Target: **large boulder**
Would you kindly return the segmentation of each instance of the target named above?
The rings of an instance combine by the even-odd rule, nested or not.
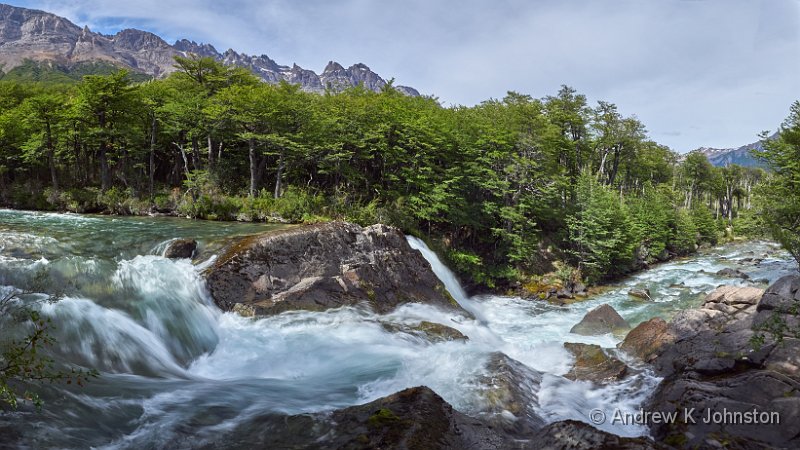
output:
[[[507,434],[517,437],[527,436],[544,426],[544,421],[536,412],[538,405],[538,394],[543,374],[532,369],[500,352],[493,352],[490,356],[485,368],[486,374],[480,377],[478,381],[481,387],[482,407],[474,415],[494,428],[502,430]]]
[[[783,334],[786,328],[760,328],[759,323],[777,323],[792,316],[791,307],[800,288],[800,276],[791,276],[780,279],[764,293],[760,289],[723,286],[708,295],[701,309],[681,311],[662,333],[670,336],[652,359],[657,374],[665,377],[646,406],[646,410],[663,414],[676,413],[677,420],[669,423],[652,424],[651,430],[654,437],[681,448],[762,448],[766,447],[793,448],[800,446],[800,377],[798,372],[800,343],[795,339]]]
[[[184,258],[191,258],[194,256],[197,246],[197,242],[193,239],[176,239],[169,243],[165,250],[164,255],[167,258],[177,259]]]
[[[188,437],[189,445],[183,442],[181,448],[264,448],[365,449],[407,449],[412,450],[459,449],[504,449],[523,448],[510,437],[478,420],[460,413],[429,388],[422,386],[407,389],[365,404],[341,409],[328,413],[305,414],[288,416],[275,413],[259,415],[248,419],[229,431],[224,430],[215,437],[202,443],[193,441],[193,437]]]
[[[666,344],[674,342],[674,337],[669,332],[667,322],[660,318],[654,318],[640,324],[626,335],[624,340],[618,345],[619,349],[646,362],[650,362],[654,357],[661,353],[662,349]]]
[[[575,362],[572,368],[564,377],[568,379],[573,380],[591,381],[597,383],[605,383],[621,379],[627,374],[628,368],[623,362],[616,358],[607,354],[599,345],[576,343],[564,343],[564,347],[575,357]]]
[[[630,325],[608,304],[603,304],[588,312],[579,323],[572,327],[570,332],[581,335],[599,335],[609,333],[616,333],[630,329]]]
[[[385,313],[404,303],[424,303],[465,314],[437,278],[422,254],[409,246],[404,236],[398,229],[383,225],[375,225],[364,228],[350,223],[332,222],[284,229],[241,239],[232,244],[206,273],[209,290],[216,303],[224,310],[233,310],[245,315],[269,315],[291,310],[320,310],[364,303],[378,313]]]

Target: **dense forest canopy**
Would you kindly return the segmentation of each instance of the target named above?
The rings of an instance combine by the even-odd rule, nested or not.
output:
[[[208,57],[175,58],[179,70],[163,80],[134,82],[126,71],[84,76],[79,83],[0,81],[0,201],[13,207],[91,212],[139,213],[173,211],[193,217],[211,219],[312,221],[342,218],[362,223],[387,222],[430,239],[456,269],[477,285],[524,283],[551,271],[564,280],[598,282],[675,254],[686,254],[725,235],[756,233],[765,228],[756,213],[758,186],[771,177],[762,169],[733,166],[715,169],[701,153],[682,156],[648,138],[645,126],[635,117],[624,117],[613,103],[589,104],[585,96],[564,85],[555,95],[538,98],[512,92],[472,107],[442,107],[435,98],[405,96],[388,85],[379,94],[359,88],[321,95],[305,93],[295,85],[262,83],[246,70],[224,66]],[[786,131],[788,138],[769,146],[766,157],[775,164],[784,164],[782,150],[796,138],[796,109]],[[779,172],[771,184],[796,197],[797,184]]]

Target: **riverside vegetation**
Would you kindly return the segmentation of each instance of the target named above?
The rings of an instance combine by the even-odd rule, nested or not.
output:
[[[683,157],[649,139],[643,124],[635,117],[624,117],[614,104],[600,101],[595,108],[573,89],[564,85],[556,94],[539,99],[512,92],[501,100],[489,100],[473,107],[443,107],[435,98],[405,96],[389,84],[380,94],[358,88],[321,95],[307,93],[290,84],[266,85],[244,69],[223,66],[211,58],[176,57],[177,71],[165,79],[135,82],[126,71],[84,76],[81,81],[31,82],[20,79],[0,82],[0,202],[15,208],[123,214],[174,213],[195,218],[222,220],[313,222],[342,218],[365,225],[380,222],[395,225],[409,233],[425,236],[471,286],[539,292],[554,284],[597,283],[734,235],[758,235],[768,227],[797,256],[797,194],[798,109],[796,103],[779,139],[769,145],[763,156],[776,167],[773,172],[736,166],[715,168],[698,152]]]

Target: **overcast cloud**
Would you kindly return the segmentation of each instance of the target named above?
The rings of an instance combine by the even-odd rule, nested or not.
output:
[[[791,102],[800,98],[800,0],[490,0],[411,0],[394,2],[373,0],[115,0],[5,0],[12,4],[50,11],[107,34],[129,26],[153,31],[171,42],[182,37],[213,44],[220,52],[228,48],[251,54],[267,54],[281,64],[296,64],[320,72],[329,59],[348,65],[362,61],[384,77],[439,97],[444,104],[474,104],[491,97],[500,99],[509,89],[539,97],[555,93],[562,83],[572,86],[592,100],[614,101],[624,114],[636,114],[646,125],[653,139],[683,153],[699,146],[733,147],[753,142],[761,130],[774,130],[786,116]]]

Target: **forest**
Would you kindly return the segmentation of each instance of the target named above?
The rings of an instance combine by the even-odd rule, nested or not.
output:
[[[567,85],[543,99],[510,91],[504,99],[490,99],[477,105],[445,107],[434,97],[409,97],[393,89],[391,82],[379,93],[356,87],[322,95],[303,92],[296,85],[263,83],[244,69],[224,66],[211,58],[176,57],[176,71],[164,79],[141,81],[125,71],[47,82],[18,79],[0,81],[0,203],[15,208],[113,214],[175,214],[201,219],[300,223],[342,219],[364,224],[389,223],[429,241],[471,286],[501,289],[526,286],[533,290],[549,276],[562,283],[598,283],[725,239],[771,233],[798,257],[800,107],[796,102],[778,140],[768,143],[760,156],[770,164],[770,170],[734,166],[714,168],[700,152],[681,155],[649,139],[645,126],[635,117],[623,117],[615,104],[603,101],[591,106],[586,97]]]

